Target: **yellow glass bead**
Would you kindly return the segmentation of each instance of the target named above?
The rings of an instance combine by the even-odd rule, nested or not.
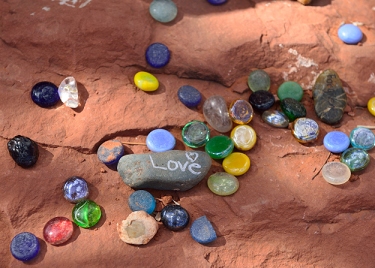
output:
[[[367,106],[367,107],[370,113],[374,116],[375,116],[375,97],[373,97],[368,101]]]
[[[236,148],[240,150],[245,151],[249,150],[254,147],[255,144],[257,140],[256,134],[255,130],[251,127],[247,125],[239,125],[232,129],[230,136],[233,141]]]
[[[243,175],[245,173],[249,170],[250,166],[250,160],[248,156],[246,154],[238,152],[234,152],[228,156],[223,160],[222,165],[225,171],[226,172],[232,175],[237,176]]]
[[[140,89],[144,91],[153,91],[157,90],[159,86],[159,82],[156,77],[149,73],[148,72],[141,71],[137,73],[136,73],[134,77],[134,82],[136,86]]]

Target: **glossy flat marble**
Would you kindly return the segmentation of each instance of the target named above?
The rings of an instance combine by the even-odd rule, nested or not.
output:
[[[224,170],[228,173],[235,176],[239,176],[244,174],[249,170],[250,166],[250,159],[246,154],[238,152],[233,152],[223,160],[222,165]]]
[[[213,159],[222,159],[226,157],[230,154],[231,154],[234,148],[234,143],[232,139],[228,137],[223,135],[218,135],[220,136],[215,136],[210,139],[205,146],[205,150],[208,155]]]
[[[307,143],[316,141],[318,137],[319,133],[319,126],[317,122],[311,119],[307,118],[297,118],[292,124],[292,128],[291,126],[293,136],[301,143]]]
[[[285,99],[286,98],[292,98],[298,101],[301,101],[303,96],[303,90],[301,86],[296,82],[292,81],[286,81],[279,86],[277,93],[278,98],[281,100]]]
[[[343,184],[349,180],[351,175],[351,172],[349,168],[346,164],[339,162],[329,162],[324,165],[322,169],[322,175],[325,180],[329,183],[335,185],[339,185]]]
[[[10,249],[12,256],[18,260],[23,261],[25,261],[23,262],[29,261],[35,258],[38,254],[40,250],[40,243],[37,237],[33,234],[29,232],[24,232],[17,234],[12,240],[10,245]]]
[[[232,129],[230,136],[234,143],[234,145],[238,150],[245,151],[252,149],[256,143],[257,139],[257,137],[256,133],[254,129],[248,125],[239,125],[235,127]]]
[[[55,217],[48,221],[45,225],[43,229],[43,236],[45,241],[52,245],[59,245],[69,240],[71,237],[73,233],[73,222],[68,219],[64,217]]]
[[[203,108],[203,114],[208,124],[213,128],[219,132],[223,133],[227,132],[231,130],[233,125],[232,121],[229,115],[228,108],[226,102],[223,97],[215,95],[217,96],[212,96],[207,99],[204,103]]]
[[[178,231],[183,229],[188,225],[190,217],[188,212],[184,208],[179,205],[167,205],[162,209],[161,214],[161,220],[165,227],[173,231]]]
[[[137,72],[134,77],[134,82],[137,88],[141,89],[142,91],[151,92],[157,90],[159,86],[159,82],[157,78],[153,75],[147,72],[141,71],[139,72]]]
[[[75,205],[72,212],[72,216],[74,223],[83,228],[89,228],[94,226],[98,223],[100,219],[102,214],[100,206],[95,203],[94,201],[89,200],[85,200],[80,202]]]
[[[253,109],[251,105],[248,101],[244,100],[235,100],[230,104],[229,109],[229,113],[230,117],[234,123],[239,124],[248,124],[252,120],[254,113]]]
[[[226,196],[234,194],[238,189],[239,187],[239,183],[237,178],[233,175],[229,174],[225,172],[218,172],[213,174],[208,178],[207,183],[209,189],[214,193],[221,196]]]
[[[371,97],[373,98],[370,98],[367,104],[368,111],[374,116],[375,116],[375,97]]]
[[[164,129],[155,129],[148,134],[146,138],[146,144],[149,150],[153,152],[164,152],[170,150],[174,148],[176,144],[176,140],[174,136],[168,131]]]
[[[58,101],[59,103],[60,99],[58,92],[58,87],[54,84],[50,82],[44,81],[38,83],[34,85],[31,91],[31,97],[34,103],[35,103],[41,107],[49,107],[54,106]]]
[[[190,108],[195,107],[199,105],[202,99],[202,96],[200,92],[194,87],[189,85],[185,85],[180,87],[177,93],[179,100],[186,106]]]
[[[162,23],[167,23],[172,21],[176,18],[178,10],[176,4],[171,0],[153,0],[149,7],[149,11],[151,16],[156,20]]]
[[[341,155],[340,161],[348,166],[351,171],[353,172],[362,170],[366,168],[370,162],[370,157],[368,153],[364,150],[359,148],[353,148],[353,147],[344,151]]]
[[[155,68],[161,68],[168,64],[168,63],[170,59],[170,52],[167,46],[161,43],[152,43],[146,50],[145,56],[146,58],[147,63],[151,66]]]
[[[117,164],[120,158],[125,154],[125,150],[123,144],[118,140],[109,140],[104,142],[98,147],[97,154],[99,160],[106,165],[112,165]]]
[[[64,184],[63,189],[64,198],[70,202],[73,203],[77,203],[84,200],[88,198],[89,194],[89,190],[87,182],[82,178],[77,176],[73,176],[68,179]]]
[[[216,240],[217,238],[216,232],[213,226],[206,216],[201,216],[194,221],[191,226],[190,231],[191,236],[195,241],[199,243],[204,244],[210,243]]]
[[[269,111],[264,111],[262,114],[262,118],[264,122],[273,127],[280,128],[287,128],[289,125],[289,119],[283,112],[276,110],[267,110]]]
[[[353,147],[360,148],[364,150],[369,150],[373,148],[375,144],[375,137],[374,133],[370,129],[363,127],[357,127],[352,130],[350,134],[350,142]]]
[[[323,140],[324,145],[327,150],[333,153],[341,153],[346,150],[350,146],[350,142],[349,138],[344,132],[338,131],[329,131],[325,136]]]
[[[156,203],[155,199],[152,195],[152,194],[147,191],[143,190],[137,190],[130,195],[128,199],[128,204],[131,210],[134,211],[138,211],[142,210],[149,214],[153,213],[155,209],[156,205]]]
[[[193,120],[185,125],[182,130],[182,139],[185,145],[186,145],[192,148],[198,148],[204,146],[208,141],[210,137],[210,131],[207,125],[203,122],[195,120]]]
[[[343,24],[338,30],[338,35],[339,37],[344,43],[349,44],[355,44],[359,43],[362,39],[363,38],[363,34],[360,28],[357,26],[353,24]]]
[[[261,90],[265,90],[268,91],[270,87],[271,83],[270,77],[269,77],[268,73],[262,70],[255,70],[251,72],[248,77],[248,85],[250,89],[254,92]]]
[[[37,161],[39,157],[39,151],[37,143],[35,142],[31,139],[27,137],[19,135],[17,135],[8,141],[7,146],[8,151],[13,160],[17,163],[16,164],[24,168],[28,168],[34,165]]]
[[[252,93],[251,94],[249,98],[249,102],[256,111],[260,111],[261,112],[265,111],[269,109],[273,106],[275,102],[275,98],[273,94],[271,92],[264,90],[259,90]]]

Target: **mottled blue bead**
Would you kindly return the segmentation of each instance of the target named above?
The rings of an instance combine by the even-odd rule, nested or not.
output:
[[[192,107],[196,107],[201,101],[202,97],[200,92],[195,88],[193,86],[187,85],[185,85],[180,87],[177,94],[180,101],[186,106],[190,108]]]
[[[101,144],[97,152],[98,157],[101,162],[107,165],[112,165],[117,164],[120,159],[125,153],[124,147],[122,143],[120,141],[116,140],[110,140]]]
[[[31,260],[37,256],[39,252],[40,248],[40,244],[38,239],[34,234],[27,232],[23,232],[18,234],[12,239],[10,246],[10,251],[14,258],[21,261],[27,261]]]
[[[218,238],[217,237],[216,233],[211,223],[207,218],[206,216],[202,216],[194,221],[190,229],[190,233],[193,239],[197,242],[202,244],[206,244],[214,241]]]
[[[170,58],[170,52],[167,46],[161,43],[153,43],[147,48],[146,53],[146,60],[148,64],[155,68],[159,68],[163,67],[169,62]]]
[[[350,44],[356,44],[362,40],[363,36],[363,34],[359,27],[356,26],[352,24],[343,24],[338,30],[338,35],[341,40],[345,43]]]
[[[223,4],[227,2],[227,0],[207,0],[210,4],[215,5],[219,5]]]
[[[34,85],[31,91],[31,97],[34,103],[35,103],[41,107],[50,107],[56,104],[60,99],[58,92],[58,87],[52,83],[50,82],[43,81],[38,83]]]
[[[168,131],[163,129],[155,129],[149,133],[146,139],[146,144],[149,149],[153,152],[162,152],[166,151],[171,150],[175,147],[176,141],[176,140],[172,134]]]
[[[189,218],[190,218],[188,213],[185,209],[178,205],[168,205],[162,209],[161,214],[161,220],[164,225],[164,226],[173,231],[177,231],[181,230],[187,226],[189,222]]]
[[[133,192],[129,197],[128,202],[129,206],[132,211],[140,211],[140,210],[144,211],[149,214],[153,213],[154,209],[155,211],[156,203],[155,198],[148,192],[144,190],[140,190]]]
[[[344,133],[340,131],[331,131],[324,136],[323,143],[324,145],[327,150],[333,153],[341,153],[347,149],[349,147],[350,143],[349,137]]]
[[[64,197],[67,200],[72,203],[77,203],[79,202],[87,199],[89,195],[89,190],[87,182],[82,178],[81,177],[73,176],[66,181],[63,187],[63,191]]]

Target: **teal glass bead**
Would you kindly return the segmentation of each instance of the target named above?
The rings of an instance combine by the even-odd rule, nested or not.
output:
[[[248,77],[248,85],[250,89],[254,92],[261,90],[263,90],[268,91],[270,87],[271,81],[269,75],[265,71],[261,70],[255,70],[251,72]]]
[[[169,0],[153,0],[149,8],[150,15],[156,20],[162,23],[167,23],[172,21],[176,18],[177,14],[177,7],[176,5],[173,1]]]
[[[100,206],[95,203],[94,201],[89,200],[85,200],[76,204],[73,209],[72,216],[74,223],[75,223],[79,226],[85,228],[89,228],[97,224],[99,221],[101,217],[101,210]]]
[[[294,99],[290,98],[286,98],[282,100],[281,100],[280,104],[281,108],[285,115],[289,118],[290,122],[294,121],[297,118],[306,117],[306,109],[303,105],[303,104]]]
[[[192,148],[196,148],[204,146],[208,141],[210,136],[210,131],[207,125],[201,121],[193,120],[185,125],[182,130],[182,139],[185,145],[186,145]]]
[[[213,159],[222,159],[226,157],[230,154],[231,154],[234,148],[234,143],[232,139],[228,137],[223,135],[219,135],[212,138],[208,141],[205,147],[205,150],[208,155]]]
[[[365,169],[368,165],[370,161],[370,158],[368,154],[365,150],[358,148],[349,148],[342,153],[340,160],[343,163],[347,165],[352,172],[359,171]]]
[[[301,86],[297,83],[293,81],[287,81],[283,83],[282,83],[278,89],[277,94],[278,98],[281,100],[285,99],[286,98],[292,98],[298,101],[301,101],[303,96],[303,90]]]
[[[359,148],[365,150],[369,150],[373,148],[375,144],[375,136],[373,132],[369,129],[364,127],[358,127],[354,129],[353,129],[350,134],[350,142],[353,147]]]

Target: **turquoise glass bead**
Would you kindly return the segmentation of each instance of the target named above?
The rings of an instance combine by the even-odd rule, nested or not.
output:
[[[156,20],[162,23],[167,23],[172,21],[176,18],[178,9],[176,5],[173,1],[169,0],[155,0],[150,4],[149,11],[151,16]]]
[[[368,165],[370,161],[370,158],[368,154],[365,150],[358,148],[349,148],[342,153],[340,160],[343,163],[347,165],[352,172],[359,171],[365,169]]]
[[[373,132],[369,129],[364,127],[358,127],[354,129],[353,129],[350,134],[350,142],[353,147],[359,148],[365,150],[369,150],[373,148],[375,144],[375,136]]]
[[[185,125],[182,130],[182,139],[185,145],[186,145],[192,148],[196,148],[204,146],[208,141],[210,136],[210,132],[208,126],[204,123],[200,121],[194,120]]]
[[[210,157],[214,159],[222,159],[226,157],[231,154],[234,148],[234,143],[232,139],[228,137],[223,135],[219,135],[212,138],[208,141],[205,147],[205,150]]]

